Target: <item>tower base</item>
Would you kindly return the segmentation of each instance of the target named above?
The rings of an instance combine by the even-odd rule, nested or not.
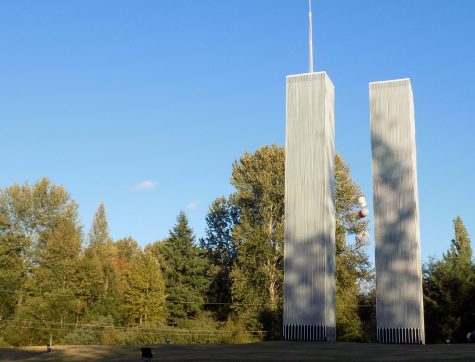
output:
[[[423,344],[422,335],[420,329],[416,328],[377,328],[377,342],[385,344]]]
[[[335,328],[323,325],[316,325],[294,324],[290,324],[288,325],[284,325],[283,334],[284,340],[295,341],[335,341]]]

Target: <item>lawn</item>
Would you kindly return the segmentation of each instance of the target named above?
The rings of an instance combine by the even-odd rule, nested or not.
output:
[[[389,345],[354,343],[345,343],[285,342],[281,341],[255,344],[229,345],[165,345],[151,346],[154,357],[152,361],[285,361],[302,361],[307,360],[330,361],[406,361],[410,360],[419,361],[475,361],[475,344],[443,345]],[[14,361],[141,361],[140,346],[122,346],[55,346],[52,352],[46,354],[46,347],[0,348],[0,360],[5,362]]]

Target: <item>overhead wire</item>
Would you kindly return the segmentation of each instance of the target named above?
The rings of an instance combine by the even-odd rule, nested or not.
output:
[[[55,296],[74,297],[78,298],[81,297],[93,297],[96,299],[112,299],[116,300],[118,297],[106,296],[96,296],[88,294],[83,294],[73,293],[69,294],[67,293],[43,292],[39,292],[37,293],[29,291],[16,291],[4,289],[0,289],[0,293],[13,294],[19,294],[31,296],[42,296],[52,294]],[[188,304],[211,305],[226,305],[249,306],[262,306],[262,303],[252,303],[230,302],[210,302],[188,301],[165,300],[166,303],[179,304]],[[377,305],[375,304],[358,304],[357,306],[363,307],[368,306],[368,307]]]

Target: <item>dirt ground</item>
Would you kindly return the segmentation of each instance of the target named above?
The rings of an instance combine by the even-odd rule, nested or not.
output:
[[[455,361],[475,361],[475,344],[443,345],[390,345],[346,343],[285,342],[269,342],[257,344],[227,345],[165,345],[151,346],[153,355],[152,361],[311,361]],[[141,361],[140,346],[125,346],[54,346],[53,351],[47,354],[45,347],[0,348],[0,361],[66,361],[70,362],[81,361]]]

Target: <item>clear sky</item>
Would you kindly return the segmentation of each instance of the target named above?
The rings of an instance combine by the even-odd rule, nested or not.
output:
[[[87,232],[99,201],[104,201],[113,238],[132,236],[142,245],[166,237],[180,209],[185,210],[198,237],[204,236],[206,211],[216,197],[233,192],[229,182],[232,163],[245,151],[251,151],[270,143],[285,144],[285,75],[308,71],[307,0],[149,0],[145,1],[95,0],[1,0],[0,5],[0,144],[1,159],[0,188],[27,180],[31,183],[44,176],[65,187],[79,204],[81,219]],[[414,91],[423,261],[432,254],[438,257],[448,248],[453,234],[452,220],[458,215],[462,217],[471,235],[475,240],[475,123],[475,0],[314,0],[315,69],[327,71],[335,86],[336,148],[351,165],[353,175],[371,202],[372,194],[368,82],[410,77]]]

